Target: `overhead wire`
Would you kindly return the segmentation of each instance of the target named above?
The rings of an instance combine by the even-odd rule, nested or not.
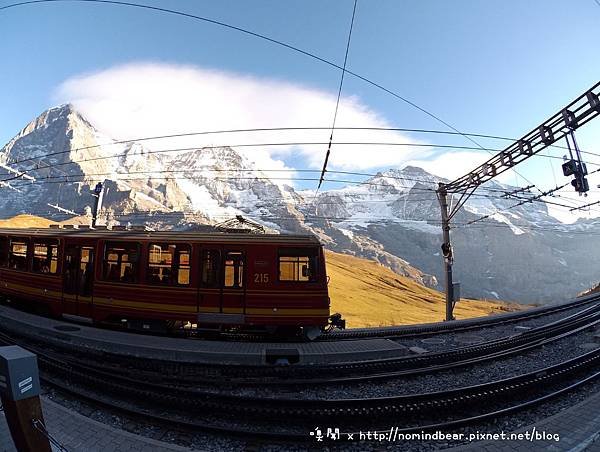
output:
[[[171,170],[149,170],[121,173],[117,172],[66,174],[59,176],[50,176],[40,177],[34,182],[17,181],[21,184],[14,184],[10,187],[16,189],[34,184],[62,183],[82,183],[78,179],[84,179],[95,176],[116,176],[117,180],[126,182],[140,180],[174,180],[189,179],[189,177],[131,177],[130,174],[144,174],[148,175],[182,173],[188,174],[223,172],[227,173],[234,172],[250,173],[275,171],[281,173],[285,170],[231,169],[199,168],[201,169]],[[337,174],[371,177],[379,177],[419,183],[433,184],[434,182],[430,179],[409,178],[404,176],[397,176],[386,174],[373,174],[344,171],[331,171],[330,174]],[[258,177],[254,175],[250,177],[228,177],[212,178],[216,180],[226,181],[237,180],[263,180],[272,181],[276,180],[303,181],[311,181],[316,179],[310,178],[284,177],[280,178],[268,177]],[[334,179],[329,179],[330,182],[361,185],[383,186],[388,185],[383,183],[375,183],[367,181],[361,181]],[[409,188],[415,191],[423,191],[434,192],[435,188],[404,186],[398,188]],[[505,190],[489,187],[482,187],[491,192],[502,193],[506,196],[509,192]],[[317,172],[317,170],[306,169],[308,170],[298,170],[295,172]],[[544,193],[550,196],[555,190]],[[68,164],[77,162],[62,162]],[[550,202],[549,204],[559,205],[556,203]],[[567,184],[557,188],[563,188]],[[87,160],[95,160],[96,158]]]
[[[94,148],[124,144],[132,144],[138,142],[151,141],[175,138],[182,138],[194,136],[246,133],[271,132],[329,130],[331,127],[321,127],[289,127],[255,128],[203,131],[189,132],[132,138],[67,149],[50,153],[44,155],[45,158]],[[466,133],[460,134],[453,131],[446,131],[431,129],[399,128],[395,127],[351,127],[337,126],[336,130],[357,131],[398,132],[405,132],[429,134],[458,135],[464,135],[482,138],[509,141],[517,141],[516,138],[503,137],[494,135],[489,135],[474,133]],[[13,165],[37,160],[40,157],[31,157],[9,162]],[[473,147],[463,146],[456,149],[476,150],[480,150],[482,147]],[[568,150],[569,147],[553,144],[548,147]],[[588,151],[582,151],[580,153],[600,157],[600,153],[596,153]],[[490,151],[499,152],[503,149],[493,148],[485,148]],[[419,143],[420,146],[427,146],[429,143]],[[196,146],[201,149],[204,146]],[[560,159],[560,157],[551,157],[553,158]]]
[[[344,80],[348,56],[350,45],[354,22],[357,4],[357,0],[354,0],[354,3],[352,15],[346,46],[345,53],[338,90],[334,114],[332,124],[329,142],[326,152],[325,159],[317,188],[317,192],[319,190],[323,181],[325,173],[327,170],[327,166],[330,154],[337,117]]]
[[[322,142],[298,142],[246,143],[241,143],[225,145],[195,147],[179,147],[164,149],[153,150],[145,149],[140,154],[148,155],[190,151],[223,149],[224,148],[246,148],[261,147],[322,145],[328,143]],[[44,165],[37,165],[21,172],[17,175],[0,180],[0,182],[6,182],[19,179],[28,172],[54,168],[82,163],[125,157],[131,155],[131,150],[116,154],[99,156],[76,160],[78,159]],[[337,142],[336,145],[345,146],[373,146],[392,147],[396,146],[403,147],[421,147],[451,149],[462,149],[479,150],[479,148],[464,146],[438,144],[408,143],[380,142],[360,142]],[[559,158],[559,157],[535,154],[541,158]],[[600,166],[600,163],[590,162],[589,165]],[[36,160],[40,161],[47,157],[35,157]],[[495,149],[486,148],[490,151]],[[3,175],[8,176],[8,172]]]
[[[479,147],[484,148],[476,141],[436,115],[404,97],[367,78],[334,63],[311,52],[304,50],[268,36],[236,26],[204,17],[172,9],[116,0],[29,0],[27,1],[17,2],[0,7],[0,11],[6,9],[28,5],[45,3],[74,2],[107,4],[139,8],[155,11],[162,13],[172,14],[202,21],[227,28],[259,38],[302,54],[339,69],[389,94],[410,105],[459,134]],[[530,184],[532,184],[529,180],[521,175],[524,180]],[[515,174],[519,174],[514,168],[510,168]],[[539,188],[535,187],[538,191],[542,192]]]
[[[11,186],[16,188],[42,184],[49,184],[80,183],[89,178],[95,178],[101,176],[110,176],[115,177],[115,182],[123,181],[172,180],[188,180],[195,177],[200,178],[197,173],[252,173],[285,172],[287,170],[273,169],[234,169],[200,168],[198,169],[170,170],[153,170],[131,171],[124,173],[114,172],[64,174],[60,175],[37,177],[35,181],[18,181]],[[224,181],[234,181],[238,180],[257,181],[315,181],[319,179],[310,177],[297,177],[293,176],[281,177],[250,175],[252,176],[239,176],[211,177],[211,180]],[[341,171],[330,171],[329,174],[335,174],[388,179],[401,181],[428,184],[435,184],[434,180],[382,174],[372,174],[359,172]],[[379,187],[388,187],[390,183],[360,180],[338,179],[327,179],[328,182]],[[435,187],[417,187],[413,185],[401,185],[396,188],[435,193]],[[298,169],[293,172],[306,173],[316,173],[320,170],[304,169]],[[159,175],[166,174],[176,174],[183,173],[187,175],[180,177],[165,177]],[[507,193],[503,190],[488,188],[493,193],[499,192]],[[148,177],[131,177],[136,174],[148,175]],[[320,196],[322,197],[329,196],[329,192]],[[485,186],[483,190],[489,190]]]
[[[341,70],[391,95],[404,102],[444,125],[463,137],[469,137],[431,112],[384,86],[337,64],[313,53],[271,37],[240,27],[205,17],[172,9],[130,2],[115,0],[26,0],[28,1],[17,2],[0,7],[0,11],[6,9],[29,5],[47,3],[72,2],[106,4],[131,7],[150,10],[158,12],[176,15],[213,24],[255,37],[286,48],[314,59],[328,65]]]
[[[580,225],[558,224],[554,223],[545,225],[495,222],[488,221],[476,224],[470,224],[466,222],[457,222],[454,226],[458,229],[483,229],[492,228],[511,229],[515,228],[523,230],[549,232],[573,235],[600,235],[600,231],[583,230]],[[400,225],[404,222],[415,222],[435,226],[441,225],[441,221],[435,218],[411,217],[399,218],[383,216],[375,217],[371,216],[365,217],[354,216],[350,217],[319,215],[312,215],[302,215],[304,221],[311,222],[320,220],[333,222],[354,223],[363,223],[371,221],[389,221]],[[132,220],[140,217],[149,221],[165,218],[172,219],[172,214],[176,213],[182,215],[185,221],[185,215],[194,215],[207,217],[215,221],[225,219],[230,219],[231,215],[203,215],[191,210],[172,212],[164,212],[152,210],[142,210],[129,213],[119,213],[105,212],[102,216],[115,219],[120,218],[127,220]],[[245,217],[250,219],[280,221],[296,220],[299,218],[291,215],[253,214],[244,213]],[[53,216],[64,217],[64,213],[48,212]],[[600,222],[587,223],[587,227],[599,226]],[[47,214],[40,210],[37,214]]]
[[[509,210],[520,206],[526,203],[531,202],[539,201],[541,197],[543,197],[551,195],[572,184],[568,182],[560,186],[557,186],[554,188],[540,194],[536,196],[520,202],[512,206],[505,209],[496,210],[494,213],[487,215],[481,217],[470,222],[472,224],[482,220],[498,213],[503,213]],[[568,208],[571,210],[569,211],[577,210],[579,209],[570,209],[574,206],[567,206],[557,203],[541,200],[551,205],[553,204]],[[600,172],[600,168],[599,168],[588,174],[591,175]],[[588,207],[590,206],[578,206],[578,208]]]
[[[344,64],[342,67],[315,54],[259,33],[208,18],[171,9],[158,7],[130,2],[111,0],[32,0],[28,1],[18,2],[0,7],[0,10],[5,10],[11,8],[28,5],[46,3],[70,2],[99,3],[133,7],[151,10],[163,13],[174,14],[224,27],[262,39],[308,56],[324,63],[342,70],[342,83],[345,72],[376,87],[401,100],[426,114],[475,144],[481,149],[487,150],[468,135],[460,131],[445,121],[414,103],[377,83],[351,71],[346,69],[347,49]],[[356,9],[356,1],[355,1],[353,13],[352,24],[354,19],[354,13]],[[543,196],[543,192],[534,184],[532,184]],[[531,182],[526,178],[521,175],[524,180],[531,184]],[[512,170],[517,174],[520,174],[514,169]],[[348,41],[349,46],[351,30]]]

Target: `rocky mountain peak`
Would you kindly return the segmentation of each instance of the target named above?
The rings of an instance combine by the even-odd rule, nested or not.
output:
[[[49,109],[32,121],[0,150],[0,163],[5,164],[5,176],[26,172],[30,180],[18,179],[0,183],[0,212],[7,217],[26,213],[62,219],[55,205],[81,215],[95,202],[90,193],[97,182],[104,182],[106,188],[101,221],[144,223],[161,228],[180,228],[199,223],[217,223],[241,214],[280,231],[314,233],[332,250],[374,259],[400,273],[432,287],[438,287],[436,277],[441,280],[439,207],[433,190],[442,179],[414,166],[382,171],[360,184],[320,192],[315,200],[313,191],[299,192],[276,184],[241,153],[229,147],[212,147],[156,154],[142,143],[118,143],[101,133],[69,104]],[[512,191],[511,187],[493,182],[490,186],[496,196],[473,196],[455,218],[456,226],[452,233],[457,258],[455,272],[465,295],[531,302],[573,295],[598,280],[598,259],[594,250],[600,246],[599,224],[592,221],[563,225],[552,219],[543,203],[532,203],[513,209],[516,200],[501,197],[497,191]],[[486,222],[469,229],[460,226],[483,215],[490,215]],[[582,240],[582,232],[591,233]]]

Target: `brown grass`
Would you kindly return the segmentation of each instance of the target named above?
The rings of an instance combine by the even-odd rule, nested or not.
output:
[[[374,261],[362,259],[342,254],[326,251],[327,271],[330,278],[329,287],[332,312],[340,312],[347,321],[347,327],[362,327],[421,323],[441,321],[445,316],[445,300],[443,294],[435,290],[422,286],[410,279],[397,274]],[[478,300],[461,299],[454,310],[456,319],[485,316],[491,314],[523,309],[520,305]]]
[[[43,218],[26,214],[21,214],[9,219],[4,219],[0,220],[0,227],[7,228],[47,228],[51,224],[56,222]]]

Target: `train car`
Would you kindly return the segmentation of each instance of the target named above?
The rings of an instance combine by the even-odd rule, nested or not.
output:
[[[337,315],[330,318],[325,262],[322,246],[315,236],[303,235],[228,233],[168,232],[48,228],[44,229],[0,229],[0,295],[42,305],[53,315],[90,323],[117,322],[134,329],[159,330],[188,327],[223,329],[301,330],[308,336],[313,337],[329,325],[343,326]]]

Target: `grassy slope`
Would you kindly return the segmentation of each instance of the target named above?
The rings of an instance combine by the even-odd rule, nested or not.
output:
[[[420,285],[408,278],[399,275],[375,262],[347,255],[326,251],[327,271],[330,278],[329,287],[332,312],[340,312],[347,321],[347,327],[375,326],[431,322],[442,321],[445,316],[445,300],[443,294],[437,291]],[[519,309],[520,305],[474,300],[460,300],[455,309],[455,317],[459,319],[482,316]]]
[[[0,220],[0,227],[9,228],[27,228],[32,227],[47,228],[51,224],[56,222],[47,219],[35,216],[25,214],[21,214],[9,219],[4,219]]]
[[[340,312],[347,321],[347,327],[354,327],[433,322],[443,320],[445,313],[444,296],[439,292],[420,285],[408,278],[401,276],[373,261],[326,251],[327,271],[330,278],[329,288],[332,312]],[[455,310],[455,317],[460,318],[483,316],[494,313],[517,309],[515,305],[505,305],[501,303],[469,300],[461,300]],[[53,222],[46,219],[29,215],[19,215],[13,218],[0,221],[0,227],[37,227],[44,228]]]

